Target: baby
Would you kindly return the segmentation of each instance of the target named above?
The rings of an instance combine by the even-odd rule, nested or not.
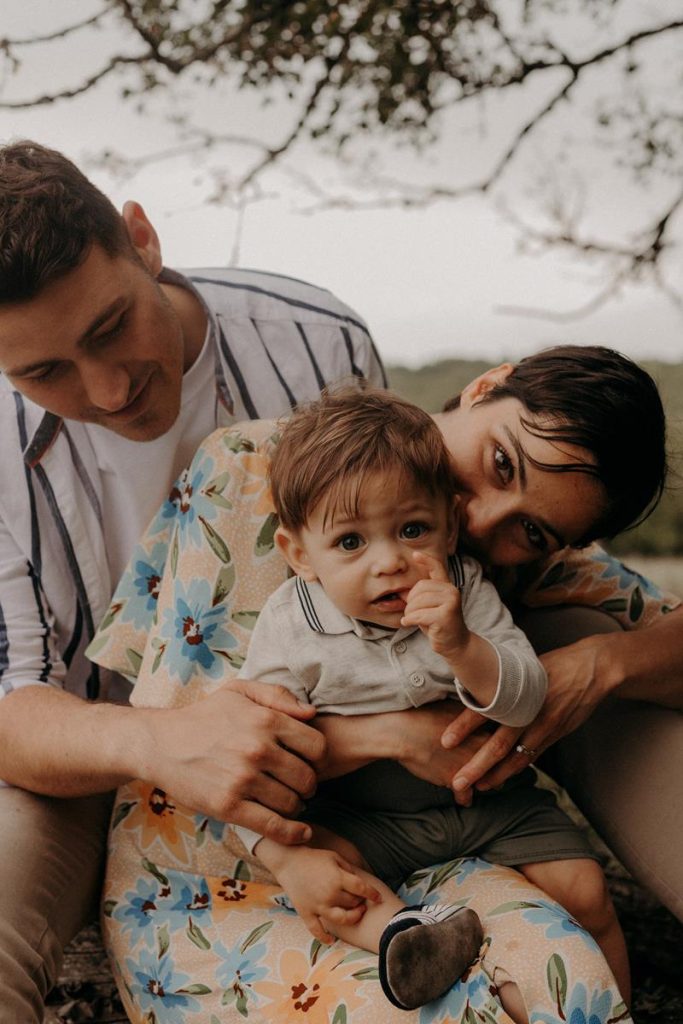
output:
[[[279,523],[275,541],[295,575],[272,595],[259,616],[241,676],[284,685],[320,713],[354,715],[403,710],[450,697],[497,722],[520,727],[532,721],[545,699],[546,679],[542,665],[475,561],[455,554],[457,534],[456,483],[441,433],[427,413],[388,392],[350,387],[324,394],[320,400],[296,410],[284,428],[271,465],[270,483]],[[381,987],[394,1005],[411,1010],[445,993],[477,955],[483,934],[475,911],[461,906],[405,906],[394,892],[415,869],[459,856],[476,855],[522,870],[532,865],[535,881],[570,910],[577,869],[603,884],[593,851],[548,792],[536,788],[531,768],[498,792],[477,795],[471,808],[457,807],[451,791],[416,778],[395,762],[378,761],[342,778],[321,784],[303,816],[313,831],[307,845],[288,847],[240,828],[244,842],[274,875],[315,937],[327,943],[335,936],[379,954]]]

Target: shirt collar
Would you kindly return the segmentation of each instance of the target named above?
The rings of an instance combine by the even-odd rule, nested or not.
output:
[[[306,582],[300,577],[296,577],[296,592],[305,618],[312,631],[329,635],[340,635],[351,632],[364,639],[376,639],[399,634],[407,636],[416,631],[417,627],[395,629],[367,623],[349,616],[339,610],[328,597],[323,588],[318,582]],[[448,557],[449,576],[454,585],[460,589],[464,581],[464,572],[460,556],[456,554]]]

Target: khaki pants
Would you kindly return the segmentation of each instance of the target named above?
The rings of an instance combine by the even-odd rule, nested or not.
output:
[[[38,796],[18,789],[2,788],[0,792],[0,1024],[39,1024],[43,1019],[44,1000],[58,977],[64,946],[97,914],[108,823],[113,795],[109,794],[80,799],[62,800]]]
[[[553,747],[542,767],[565,788],[593,826],[628,871],[679,918],[683,918],[683,713],[635,701],[615,699],[604,703],[586,724]],[[528,613],[518,619],[539,653],[574,642],[582,637],[620,629],[615,620],[602,612],[581,608],[559,608]]]

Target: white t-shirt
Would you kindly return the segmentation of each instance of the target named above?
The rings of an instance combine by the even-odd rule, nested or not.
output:
[[[218,426],[213,346],[209,342],[208,334],[196,360],[183,376],[180,413],[170,430],[159,438],[146,442],[132,442],[99,425],[87,425],[101,478],[103,527],[108,561],[113,584],[121,577],[135,545],[181,471],[190,461],[200,442]]]

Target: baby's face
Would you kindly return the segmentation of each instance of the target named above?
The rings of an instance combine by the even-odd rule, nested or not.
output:
[[[426,573],[419,570],[413,559],[413,552],[426,552],[445,564],[448,556],[455,549],[456,533],[454,510],[445,497],[436,497],[388,473],[378,473],[364,481],[357,516],[350,517],[341,512],[331,522],[329,514],[325,523],[325,503],[321,502],[314,510],[307,524],[299,533],[299,539],[309,571],[301,574],[310,581],[317,580],[335,605],[344,613],[361,620],[398,629],[410,588]]]

